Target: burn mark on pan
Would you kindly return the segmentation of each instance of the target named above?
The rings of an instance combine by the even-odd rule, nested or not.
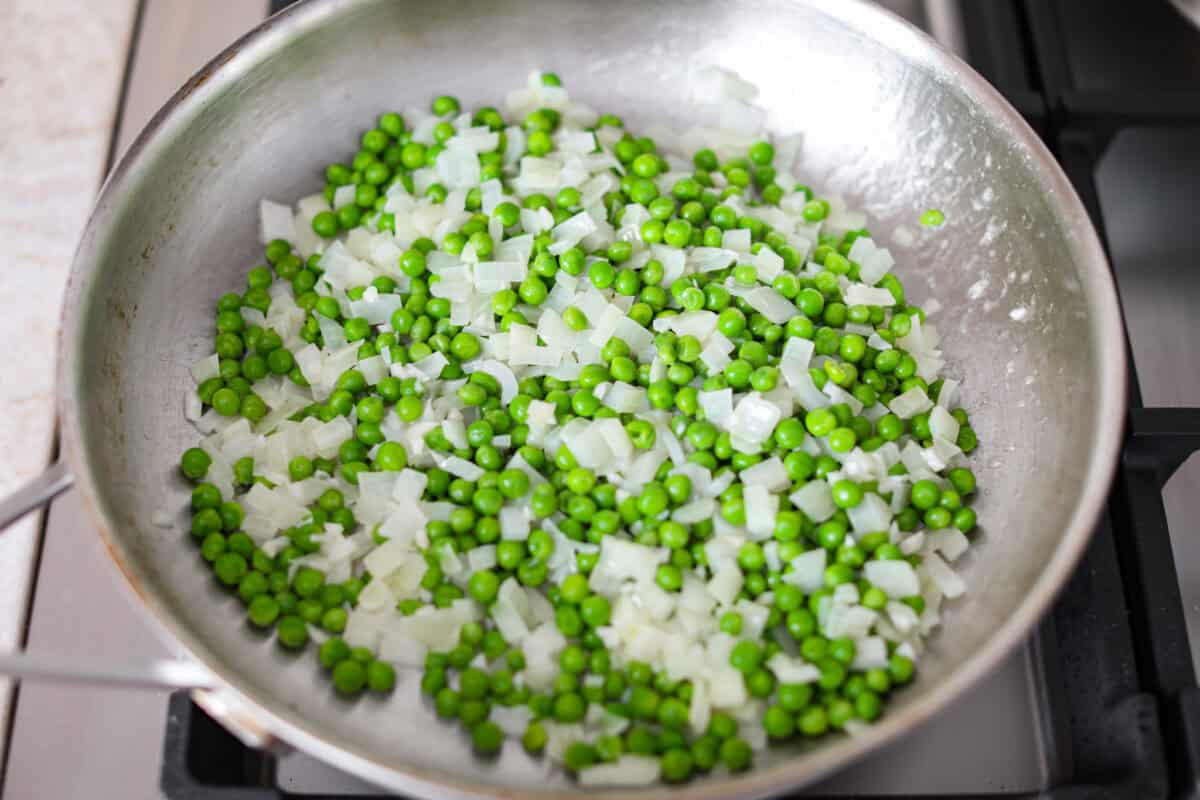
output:
[[[202,86],[222,67],[238,55],[240,51],[236,44],[230,48],[200,70],[183,88],[176,101],[182,100],[187,97]]]

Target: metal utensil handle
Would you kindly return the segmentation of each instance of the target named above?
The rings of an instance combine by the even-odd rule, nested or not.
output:
[[[208,688],[216,685],[214,678],[205,668],[194,662],[160,659],[140,663],[114,664],[98,664],[77,659],[19,651],[14,653],[0,653],[0,674],[20,679],[138,689],[187,689]],[[0,501],[0,532],[28,513],[46,504],[73,484],[73,478],[65,461],[59,460],[8,497]]]
[[[136,663],[97,664],[72,658],[25,652],[0,653],[0,673],[19,679],[74,684],[85,684],[115,688],[140,689],[188,689],[211,688],[217,685],[209,670],[194,662],[169,659],[158,659]]]
[[[59,459],[41,474],[19,488],[10,496],[0,500],[0,532],[29,512],[42,506],[67,489],[73,484],[73,478],[65,461]]]
[[[276,737],[239,703],[204,666],[190,661],[171,659],[156,659],[140,663],[108,664],[98,665],[72,658],[20,652],[0,654],[0,674],[19,679],[68,684],[82,684],[118,689],[143,690],[188,690],[193,700],[220,722],[248,747],[283,753],[289,749],[287,744]]]

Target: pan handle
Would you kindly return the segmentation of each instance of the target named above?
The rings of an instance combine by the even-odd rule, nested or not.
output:
[[[41,474],[19,488],[11,495],[0,500],[0,532],[29,512],[44,505],[71,486],[74,480],[65,461],[60,459],[50,466]]]

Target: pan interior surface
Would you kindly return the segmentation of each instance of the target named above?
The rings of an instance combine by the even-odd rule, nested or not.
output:
[[[670,6],[625,0],[600,3],[521,0],[420,4],[388,0],[338,0],[301,5],[242,42],[190,83],[109,182],[83,240],[68,299],[61,392],[66,445],[115,557],[135,588],[175,638],[245,697],[289,740],[395,788],[442,794],[570,792],[574,784],[510,744],[493,763],[471,758],[465,736],[437,720],[419,695],[417,674],[402,675],[395,697],[349,704],[336,698],[311,652],[292,658],[245,627],[239,601],[215,587],[188,539],[182,511],[173,530],[154,526],[156,510],[185,508],[186,488],[177,475],[177,455],[199,437],[182,415],[191,364],[212,350],[212,309],[221,293],[243,289],[246,270],[262,260],[257,203],[264,197],[287,203],[320,190],[324,165],[354,152],[361,132],[380,112],[425,105],[434,94],[456,94],[466,107],[497,105],[536,68],[555,69],[575,99],[622,116],[630,129],[661,122],[678,129],[714,119],[691,89],[697,69],[715,63],[757,84],[772,133],[804,133],[797,174],[820,191],[843,193],[851,207],[865,209],[873,235],[886,245],[899,226],[917,234],[911,248],[892,247],[897,273],[918,302],[936,298],[943,308],[933,317],[982,444],[970,462],[982,488],[976,546],[957,565],[969,584],[968,596],[952,604],[920,665],[918,682],[895,697],[879,726],[861,738],[834,738],[808,749],[778,747],[756,755],[756,770],[736,778],[717,776],[690,784],[696,795],[749,797],[810,781],[933,712],[1017,643],[1075,563],[1104,493],[1120,428],[1124,368],[1115,300],[1102,255],[1070,187],[1015,117],[981,81],[901,22],[856,3],[703,0]],[[930,206],[946,212],[943,228],[922,230],[915,221]]]

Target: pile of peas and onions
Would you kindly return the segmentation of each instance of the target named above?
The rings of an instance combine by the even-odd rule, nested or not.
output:
[[[496,707],[527,706],[532,717],[520,740],[531,755],[547,747],[547,723],[581,723],[592,704],[631,722],[622,732],[570,742],[561,758],[572,773],[631,754],[658,757],[661,779],[675,783],[720,766],[736,773],[751,766],[752,750],[731,713],[716,710],[703,733],[688,726],[692,685],[637,659],[619,666],[596,631],[611,622],[611,599],[588,588],[596,553],[578,553],[576,571],[554,584],[545,565],[556,544],[537,520],[551,520],[566,537],[595,544],[612,535],[671,552],[654,574],[659,588],[676,593],[689,572],[707,580],[706,541],[715,534],[713,519],[683,525],[669,516],[699,490],[668,461],[638,494],[629,494],[578,462],[565,446],[549,453],[527,442],[529,405],[534,399],[554,404],[559,426],[575,418],[619,418],[639,451],[655,446],[654,425],[603,406],[590,390],[611,380],[646,388],[651,408],[666,411],[690,461],[718,474],[742,471],[773,455],[782,460],[792,485],[782,493],[773,535],[782,569],[769,568],[762,542],[746,541],[737,552],[745,599],[771,594],[769,617],[761,638],[739,640],[729,656],[750,697],[766,701],[761,723],[770,741],[817,737],[879,717],[890,693],[913,679],[914,663],[890,645],[887,667],[854,671],[855,641],[820,634],[819,606],[840,584],[856,583],[865,607],[881,609],[890,598],[860,576],[869,560],[922,559],[901,553],[888,530],[853,536],[846,512],[879,487],[843,478],[831,486],[837,513],[816,525],[786,499],[793,490],[841,469],[837,459],[800,448],[807,436],[825,440],[830,452],[873,451],[889,442],[930,444],[929,415],[864,417],[842,402],[782,419],[758,455],[737,451],[728,433],[704,418],[697,393],[721,388],[768,393],[780,383],[779,354],[789,337],[811,339],[822,364],[809,370],[818,389],[832,381],[869,408],[918,386],[936,401],[942,384],[918,378],[916,359],[897,346],[877,351],[846,324],[866,325],[891,344],[925,313],[905,302],[904,289],[890,273],[877,282],[897,300],[891,307],[845,305],[840,278],[856,279],[859,266],[846,256],[863,230],[821,234],[807,259],[752,213],[740,216],[725,200],[737,196],[747,208],[777,206],[786,195],[804,193],[803,221],[821,223],[831,207],[804,185],[779,186],[770,142],[755,142],[744,155],[721,161],[711,149],[694,153],[694,172],[661,193],[653,179],[668,167],[654,141],[625,132],[612,146],[620,188],[602,198],[610,222],[618,224],[626,204],[640,202],[649,212],[638,243],[619,240],[591,253],[578,246],[553,256],[549,232],[536,235],[528,278],[490,298],[499,331],[528,322],[523,308],[542,305],[559,274],[633,301],[627,315],[649,330],[656,317],[708,309],[737,351],[722,371],[710,373],[695,337],[655,332],[655,351],[666,370],[660,378],[618,337],[606,341],[599,363],[585,365],[576,380],[525,376],[513,401],[503,405],[497,380],[477,370],[455,392],[468,422],[466,448],[455,448],[439,427],[424,437],[429,451],[470,460],[484,471],[473,483],[428,466],[424,500],[454,503],[449,519],[429,521],[421,591],[396,606],[404,616],[469,597],[488,608],[508,577],[545,592],[566,642],[551,691],[533,691],[522,681],[525,653],[505,640],[488,619],[463,625],[457,647],[428,654],[420,683],[438,717],[464,726],[478,754],[495,754],[506,736],[489,717]],[[285,284],[305,315],[299,339],[321,346],[321,318],[342,325],[347,342],[359,344],[359,359],[383,354],[391,364],[409,364],[439,352],[447,358],[441,380],[464,378],[464,365],[484,350],[479,337],[450,323],[450,301],[433,296],[425,258],[435,249],[458,255],[469,243],[480,256],[495,250],[477,188],[465,196],[469,221],[437,242],[422,237],[405,244],[394,270],[408,278],[402,304],[385,327],[348,317],[322,280],[322,256],[300,257],[289,240],[272,240],[242,293],[228,293],[216,303],[215,344],[220,374],[199,385],[199,400],[221,416],[259,423],[270,412],[254,383],[277,375],[308,386],[281,332],[246,323],[241,309],[269,310],[272,285]],[[240,496],[257,482],[273,486],[248,456],[234,463],[234,497],[205,481],[212,458],[197,446],[182,454],[181,472],[193,482],[191,532],[217,581],[241,598],[251,625],[274,630],[279,646],[302,650],[318,628],[326,634],[317,654],[339,695],[393,691],[396,669],[367,648],[352,647],[340,636],[370,574],[332,583],[321,570],[292,563],[320,549],[315,537],[331,522],[349,534],[360,527],[345,493],[332,487],[319,496],[303,523],[279,533],[291,542],[271,556],[242,530]],[[349,163],[328,165],[324,193],[330,202],[340,187],[354,186],[354,202],[314,215],[310,228],[327,243],[359,226],[376,233],[396,230],[385,192],[398,182],[413,192],[413,171],[434,165],[461,112],[457,99],[442,95],[433,104],[435,144],[415,142],[401,114],[382,113]],[[387,376],[372,385],[354,368],[341,375],[331,394],[291,419],[354,417],[354,432],[333,458],[299,455],[287,464],[290,481],[326,474],[354,487],[361,472],[412,469],[406,447],[380,431],[385,414],[412,424],[426,415],[437,382]],[[665,286],[661,262],[627,267],[636,248],[657,243],[674,248],[720,247],[725,230],[748,229],[755,248],[770,247],[783,259],[784,270],[769,284],[799,310],[785,325],[772,323],[726,287],[759,285],[753,265],[685,275]],[[909,503],[894,516],[898,531],[974,529],[975,476],[961,465],[912,485]],[[562,115],[546,107],[513,122],[487,106],[474,111],[469,122],[500,132],[500,147],[480,155],[481,180],[501,179],[511,196],[515,169],[504,162],[506,124],[524,127],[528,155],[551,155]],[[506,237],[522,234],[520,209],[548,209],[557,225],[580,212],[580,191],[568,186],[552,197],[537,192],[495,207]],[[463,587],[444,579],[438,555],[445,547],[462,554],[484,544],[496,544],[496,566],[471,574]],[[828,551],[823,588],[807,594],[780,579],[793,558],[815,547]],[[813,683],[779,683],[764,662],[784,649],[820,669]],[[535,524],[525,541],[502,540],[497,516],[506,504],[527,502]],[[743,486],[735,481],[715,499],[724,522],[744,526]],[[958,448],[969,454],[977,445],[965,411],[954,407]],[[737,637],[744,621],[737,610],[716,608],[718,630]],[[569,306],[562,319],[576,331],[591,324],[582,311]],[[524,471],[505,466],[516,453],[546,480],[534,483]],[[398,280],[381,275],[369,284],[380,294],[398,293]],[[605,114],[589,130],[623,126],[620,118]],[[448,190],[435,182],[423,195],[442,203]],[[899,599],[920,614],[925,603],[920,595]],[[358,285],[346,293],[354,301],[369,288]]]

